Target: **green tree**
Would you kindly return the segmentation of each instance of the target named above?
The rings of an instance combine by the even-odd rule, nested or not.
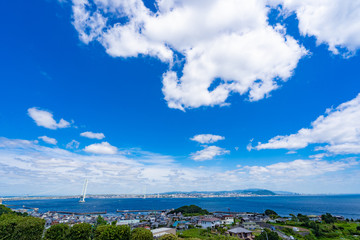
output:
[[[298,219],[294,214],[290,214],[291,218],[292,216],[291,220],[297,222],[298,220]]]
[[[0,240],[37,240],[41,239],[45,224],[45,220],[37,218],[31,217],[27,217],[19,215],[13,214],[3,214],[0,218]]]
[[[90,224],[86,223],[79,223],[81,224],[76,224],[70,229],[68,237],[68,240],[88,240],[90,237],[92,228]]]
[[[357,231],[360,231],[360,226],[358,226],[356,227]]]
[[[98,240],[129,240],[130,238],[130,227],[126,225],[119,226],[111,225],[102,225],[97,228],[95,232],[95,239]]]
[[[299,213],[297,216],[297,219],[301,222],[302,222],[306,223],[310,221],[308,216],[304,215],[303,215]]]
[[[66,224],[58,224],[51,226],[45,233],[44,239],[47,240],[67,240],[67,236],[69,233],[70,227]]]
[[[313,222],[310,223],[310,228],[312,228],[313,232],[313,233],[316,237],[320,237],[323,236],[323,233],[320,227],[320,224]]]
[[[131,240],[151,240],[153,239],[153,235],[151,231],[144,228],[135,228],[131,233]]]
[[[274,215],[278,215],[276,212],[270,209],[266,209],[264,213],[265,213],[265,215],[269,216]]]
[[[20,218],[17,224],[14,229],[13,237],[11,238],[18,240],[39,240],[43,237],[42,236],[45,226],[45,220],[43,219],[32,217],[20,217]]]
[[[176,236],[172,234],[166,234],[162,236],[158,239],[163,240],[177,240],[178,239],[177,236]]]
[[[10,214],[4,214],[0,216],[0,240],[5,240],[12,239],[12,238],[14,231],[15,228],[18,222],[21,217],[16,215]]]
[[[325,223],[330,224],[330,223],[334,223],[338,220],[329,213],[325,213],[327,214],[322,215],[321,218]]]
[[[0,217],[3,213],[4,214],[12,213],[13,211],[9,208],[3,205],[0,205]]]
[[[265,229],[261,234],[255,237],[255,240],[281,240],[281,239],[277,233],[269,230],[267,229]]]
[[[210,213],[205,209],[203,209],[195,205],[190,205],[188,206],[183,206],[174,210],[170,212],[170,214],[177,213],[181,212],[182,214],[193,215],[205,215]]]
[[[96,226],[105,225],[107,224],[107,221],[100,215],[98,215],[96,222]]]

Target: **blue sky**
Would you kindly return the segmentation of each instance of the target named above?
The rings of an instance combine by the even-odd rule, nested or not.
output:
[[[1,16],[2,28],[0,67],[0,138],[0,195],[14,195],[79,194],[84,179],[89,178],[89,193],[140,193],[145,185],[148,192],[161,192],[177,190],[228,190],[254,187],[308,193],[359,193],[360,115],[359,49],[360,45],[360,5],[350,0],[315,3],[311,1],[263,0],[246,1],[236,0],[225,3],[218,0],[193,2],[186,0],[137,1],[130,2],[119,0],[76,0],[70,1],[40,0],[30,1],[15,0],[0,3],[3,12]]]

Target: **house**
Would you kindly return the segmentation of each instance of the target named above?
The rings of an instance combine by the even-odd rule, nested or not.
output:
[[[135,224],[140,223],[140,220],[138,219],[132,219],[130,220],[118,220],[116,223],[116,225],[131,225]]]
[[[221,220],[217,218],[211,217],[207,218],[203,218],[199,220],[199,224],[201,227],[201,228],[205,229],[210,227],[211,228],[215,228],[213,227],[220,226],[221,224]]]
[[[236,227],[238,228],[235,228],[228,230],[228,234],[231,236],[241,238],[239,239],[249,240],[253,240],[254,238],[252,231],[246,229],[241,227]]]
[[[155,229],[151,230],[152,233],[154,238],[159,238],[164,235],[169,234],[177,235],[176,234],[176,229],[172,228],[157,228],[159,229]]]
[[[221,218],[221,223],[226,225],[230,225],[234,223],[234,216],[232,215],[223,215]]]
[[[254,222],[244,222],[241,224],[243,228],[250,230],[254,230],[258,228],[259,228],[261,227]]]
[[[289,218],[279,218],[275,219],[275,222],[278,223],[284,223],[289,220],[287,219]]]
[[[172,225],[174,228],[181,229],[187,229],[188,227],[189,221],[177,221]]]
[[[339,221],[345,221],[345,217],[341,216],[333,216]]]

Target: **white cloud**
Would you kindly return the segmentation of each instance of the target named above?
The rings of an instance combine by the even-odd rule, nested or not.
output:
[[[68,149],[78,149],[80,144],[78,141],[74,140],[73,140],[67,144],[66,147]]]
[[[84,132],[80,134],[81,136],[93,139],[100,139],[98,140],[105,138],[105,135],[102,133],[95,133],[88,131],[86,132]]]
[[[334,172],[346,169],[359,164],[355,159],[350,159],[348,160],[336,161],[332,162],[315,160],[296,160],[289,162],[281,162],[266,166],[245,166],[244,169],[246,169],[250,175],[257,176],[261,178],[264,177],[268,178],[273,177],[287,177],[298,178],[306,176],[312,176],[321,175],[330,172]]]
[[[191,158],[196,161],[202,161],[211,160],[215,158],[216,156],[220,156],[225,154],[229,154],[230,152],[231,151],[215,146],[206,146],[204,149],[196,152],[191,155]]]
[[[198,134],[200,135],[196,135],[192,138],[190,138],[190,140],[198,142],[203,144],[214,143],[220,140],[224,140],[225,138],[225,137],[217,135],[209,134]]]
[[[350,101],[344,103],[333,109],[327,109],[326,114],[319,117],[313,122],[311,124],[311,128],[303,128],[294,134],[282,136],[277,136],[271,139],[266,143],[260,143],[254,148],[258,150],[265,149],[298,149],[307,147],[310,144],[325,144],[325,146],[319,146],[314,150],[324,150],[334,154],[356,154],[360,153],[360,93],[357,97]]]
[[[270,26],[267,21],[269,9],[265,0],[233,0],[227,1],[217,0],[197,1],[181,0],[177,1],[161,0],[156,1],[158,11],[154,13],[144,6],[143,1],[139,0],[128,1],[122,0],[94,0],[94,7],[90,8],[88,0],[73,0],[74,25],[78,32],[81,40],[86,44],[92,41],[99,41],[105,48],[107,53],[114,57],[136,57],[140,55],[147,55],[159,58],[162,62],[169,63],[169,70],[163,74],[163,92],[169,107],[183,110],[187,108],[196,108],[201,106],[228,105],[226,101],[231,93],[237,93],[248,96],[251,101],[256,101],[266,97],[279,86],[279,82],[285,81],[291,77],[298,62],[308,52],[290,36],[286,34],[285,28],[280,25]],[[184,65],[181,73],[177,73],[172,68],[181,54]]]
[[[49,144],[51,144],[56,145],[57,144],[57,140],[55,138],[51,138],[46,136],[42,136],[38,137],[38,138]]]
[[[85,147],[84,151],[91,153],[100,154],[116,154],[118,149],[115,147],[111,145],[107,142],[104,142],[100,143],[92,144],[90,145]]]
[[[316,1],[312,0],[269,0],[276,4],[282,4],[285,11],[295,12],[298,20],[299,20],[299,29],[302,35],[307,36],[315,36],[318,44],[325,43],[334,54],[338,54],[341,48],[345,48],[350,52],[347,54],[354,54],[360,47],[360,2],[352,0],[320,0]]]
[[[59,122],[54,121],[53,114],[49,112],[44,110],[40,110],[39,108],[34,107],[28,109],[28,114],[35,122],[38,126],[41,126],[50,129],[65,128],[70,127],[70,123],[67,121],[61,118]]]
[[[53,195],[80,194],[84,177],[89,179],[88,193],[142,193],[142,187],[146,184],[148,193],[169,191],[218,190],[229,190],[253,187],[264,188],[271,186],[271,190],[286,190],[299,192],[314,193],[335,192],[344,193],[344,186],[351,185],[350,192],[360,192],[359,184],[360,178],[358,161],[354,159],[348,159],[332,161],[318,160],[299,160],[288,162],[282,162],[274,164],[250,166],[245,164],[238,165],[236,169],[228,170],[224,168],[206,166],[202,168],[192,168],[179,164],[173,157],[132,149],[121,150],[113,155],[91,155],[75,153],[55,147],[40,146],[33,141],[10,139],[0,137],[0,177],[2,193],[6,195]]]

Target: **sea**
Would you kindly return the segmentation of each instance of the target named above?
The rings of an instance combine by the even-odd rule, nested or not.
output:
[[[267,196],[245,197],[223,198],[149,198],[145,199],[139,198],[111,198],[107,199],[87,198],[85,203],[79,203],[79,199],[75,198],[69,199],[24,200],[10,201],[4,201],[3,204],[8,205],[12,208],[28,207],[33,208],[39,208],[39,212],[56,211],[65,211],[81,213],[90,212],[102,212],[106,211],[109,214],[116,214],[116,210],[160,210],[176,208],[186,205],[194,204],[206,209],[211,212],[215,211],[248,212],[255,212],[262,213],[267,209],[273,210],[282,216],[287,216],[290,214],[311,214],[320,215],[326,213],[330,213],[334,215],[340,215],[350,219],[360,219],[360,195],[343,195],[301,196],[296,195],[294,196]]]

